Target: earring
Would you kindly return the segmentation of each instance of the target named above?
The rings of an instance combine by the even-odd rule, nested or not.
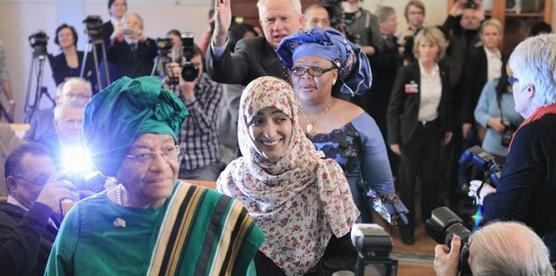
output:
[[[332,83],[334,86],[336,83],[336,79],[334,79]]]

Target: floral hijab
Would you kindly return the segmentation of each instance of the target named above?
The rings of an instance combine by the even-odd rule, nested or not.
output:
[[[249,84],[245,89],[241,98],[238,127],[238,139],[243,156],[230,163],[217,181],[218,190],[241,201],[260,227],[265,233],[266,238],[260,250],[288,275],[298,275],[304,273],[317,264],[324,252],[332,235],[340,237],[348,233],[359,215],[352,198],[347,181],[340,166],[333,159],[324,159],[324,154],[316,150],[311,142],[305,135],[298,122],[300,105],[291,86],[284,81],[274,77],[260,77]],[[284,155],[279,161],[273,162],[266,159],[257,151],[253,139],[249,134],[247,122],[260,111],[272,105],[283,112],[292,120],[293,125],[290,143]]]

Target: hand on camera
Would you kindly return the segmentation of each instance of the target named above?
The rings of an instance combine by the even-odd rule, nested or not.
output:
[[[505,128],[504,124],[502,122],[502,118],[500,117],[491,117],[488,121],[488,123],[487,124],[497,132],[500,133],[504,132]]]
[[[66,210],[61,210],[62,202],[66,200],[76,202],[79,198],[79,194],[76,190],[75,186],[70,182],[66,180],[60,179],[62,175],[61,173],[55,173],[50,177],[48,181],[43,187],[39,195],[35,201],[46,205],[52,209],[56,213],[64,214]]]
[[[473,197],[478,205],[483,205],[483,201],[486,196],[491,193],[496,192],[496,189],[492,187],[492,186],[485,182],[480,180],[471,180],[468,195],[469,197]]]
[[[184,101],[189,102],[191,102],[194,98],[194,89],[196,82],[196,80],[190,82],[186,81],[182,78],[181,73],[182,69],[178,63],[170,63],[169,65],[172,76],[180,78],[179,79],[180,96]]]
[[[442,244],[437,245],[435,248],[434,269],[437,276],[456,276],[458,272],[459,258],[461,246],[461,238],[455,234],[452,239],[450,247]]]

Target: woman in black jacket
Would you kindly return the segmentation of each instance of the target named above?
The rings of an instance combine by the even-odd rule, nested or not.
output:
[[[439,176],[438,171],[441,144],[446,144],[451,140],[452,134],[451,104],[447,69],[437,62],[443,57],[447,44],[443,34],[437,27],[426,27],[415,38],[414,51],[418,61],[399,69],[393,88],[387,114],[388,140],[391,150],[400,157],[399,172],[400,195],[402,200],[409,210],[409,225],[401,227],[402,241],[406,244],[414,244],[415,184],[416,179],[419,175],[422,184],[421,201],[422,219],[428,218],[432,210],[439,205],[440,201],[438,190]]]

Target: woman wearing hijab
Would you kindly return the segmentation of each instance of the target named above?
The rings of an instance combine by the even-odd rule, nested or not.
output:
[[[320,273],[318,264],[325,253],[329,244],[342,244],[338,239],[349,242],[349,233],[359,213],[352,199],[346,179],[339,165],[333,159],[324,159],[324,155],[316,150],[299,125],[299,104],[292,88],[284,81],[274,77],[261,77],[251,82],[245,89],[240,100],[238,131],[239,146],[243,156],[231,162],[220,176],[217,182],[218,190],[242,202],[266,236],[265,241],[260,249],[260,253],[255,260],[258,275],[300,275],[310,272]]]
[[[172,92],[163,88],[160,81],[152,76],[133,79],[124,77],[97,94],[85,108],[84,132],[87,145],[92,154],[95,167],[106,176],[115,177],[119,184],[111,189],[78,202],[64,219],[51,252],[45,275],[246,275],[250,263],[263,239],[263,234],[239,202],[213,191],[177,181],[179,148],[176,144],[178,133],[187,114],[185,106]]]
[[[294,89],[301,102],[305,114],[301,118],[304,129],[316,148],[323,151],[326,157],[336,160],[342,168],[348,181],[355,203],[362,214],[360,219],[364,222],[371,222],[371,206],[392,224],[399,223],[399,214],[407,211],[396,195],[385,144],[379,129],[373,118],[357,106],[347,101],[333,97],[335,93],[352,96],[364,93],[371,85],[371,71],[368,59],[362,51],[343,37],[341,33],[332,28],[324,29],[316,28],[304,32],[300,32],[285,38],[279,46],[277,52],[290,71]]]

